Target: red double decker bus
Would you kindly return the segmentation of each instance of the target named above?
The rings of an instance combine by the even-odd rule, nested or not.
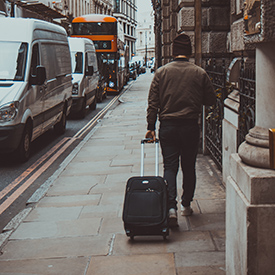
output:
[[[125,53],[124,39],[123,30],[115,17],[99,14],[89,14],[77,17],[72,22],[72,37],[84,37],[92,40],[96,49],[98,60],[98,65],[102,76],[107,86],[107,92],[120,92],[127,81],[127,67],[128,63],[127,52]]]

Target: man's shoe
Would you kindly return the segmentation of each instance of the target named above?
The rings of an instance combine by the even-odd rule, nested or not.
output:
[[[181,215],[184,216],[191,216],[193,212],[193,209],[189,206],[185,207],[181,205]]]
[[[176,209],[172,208],[170,210],[169,208],[169,213],[168,217],[169,219],[169,227],[178,227],[177,214],[177,213]]]

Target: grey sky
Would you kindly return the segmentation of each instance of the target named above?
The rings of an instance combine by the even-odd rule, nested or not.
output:
[[[137,0],[136,4],[137,3],[138,12],[137,10],[137,18],[139,18],[139,13],[141,13],[147,11],[151,11],[152,9],[151,0]]]

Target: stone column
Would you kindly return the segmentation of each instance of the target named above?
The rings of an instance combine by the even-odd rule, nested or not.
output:
[[[248,37],[246,43],[256,43],[256,126],[250,130],[245,142],[240,145],[238,154],[232,154],[230,162],[230,174],[227,179],[226,193],[226,262],[227,274],[233,275],[242,274],[256,275],[261,274],[270,275],[274,274],[275,244],[275,236],[274,232],[275,224],[275,171],[269,168],[269,151],[268,128],[275,128],[275,110],[274,106],[275,100],[275,59],[274,55],[275,41],[275,35],[273,31],[275,26],[274,20],[274,16],[271,12],[275,7],[274,1],[261,0],[262,15],[261,20],[261,32]]]
[[[275,42],[268,42],[257,45],[256,50],[256,122],[256,126],[250,130],[246,138],[246,142],[242,143],[239,149],[239,155],[244,162],[255,167],[268,168],[270,167],[269,160],[269,141],[268,128],[275,128],[274,116],[275,112],[274,108],[275,100],[274,94],[275,88],[275,59],[274,52]]]

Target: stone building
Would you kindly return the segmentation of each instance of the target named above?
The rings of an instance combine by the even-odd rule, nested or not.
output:
[[[222,171],[224,184],[226,188],[226,256],[227,274],[274,274],[275,242],[273,231],[275,224],[275,182],[274,161],[275,157],[274,144],[274,108],[272,103],[275,99],[274,93],[275,81],[275,59],[274,55],[275,37],[275,2],[268,0],[171,0],[152,0],[155,13],[156,58],[157,67],[167,63],[172,59],[171,52],[171,44],[174,37],[179,33],[183,31],[190,35],[193,46],[193,53],[192,60],[206,69],[212,80],[218,96],[218,104],[210,110],[204,109],[202,122],[203,128],[203,152],[209,152]],[[217,138],[209,142],[211,135]]]
[[[139,15],[139,20],[137,28],[137,32],[136,51],[136,55],[145,57],[143,59],[148,61],[148,60],[154,57],[155,57],[155,46],[154,25],[154,19],[152,11],[146,11],[144,12],[140,12]]]
[[[119,22],[123,27],[125,43],[125,45],[129,46],[129,52],[131,56],[136,50],[136,38],[137,16],[137,11],[136,0],[128,0],[130,1],[122,0],[114,0],[114,11],[113,16],[117,18]]]

